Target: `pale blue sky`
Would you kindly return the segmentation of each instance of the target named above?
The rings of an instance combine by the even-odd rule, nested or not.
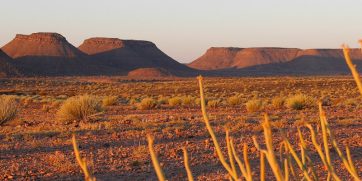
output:
[[[155,42],[159,48],[172,57],[181,62],[189,62],[200,56],[211,46],[253,47],[268,46],[307,48],[338,48],[341,43],[347,43],[357,48],[357,40],[362,37],[362,1],[354,0],[228,0],[98,0],[1,0],[0,7],[0,46],[11,40],[18,33],[29,34],[33,32],[57,32],[63,35],[74,45],[78,47],[84,39],[95,36],[114,37],[125,39],[141,39]]]

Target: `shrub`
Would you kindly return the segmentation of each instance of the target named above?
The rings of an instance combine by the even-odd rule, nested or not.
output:
[[[311,107],[314,103],[315,102],[313,98],[303,94],[299,94],[289,97],[286,101],[286,105],[287,107],[295,110],[299,110],[303,109],[307,107]]]
[[[176,106],[180,106],[182,103],[182,99],[179,97],[173,97],[169,99],[168,102],[170,106],[175,107]]]
[[[263,102],[261,100],[257,99],[252,99],[254,100],[250,100],[245,104],[246,106],[246,108],[248,112],[253,112],[260,111],[263,107]]]
[[[0,125],[4,124],[6,122],[13,120],[17,114],[18,110],[18,105],[16,99],[12,96],[0,96]]]
[[[98,115],[103,111],[100,99],[94,96],[86,95],[81,95],[83,96],[78,96],[72,97],[68,99],[64,102],[60,108],[60,109],[57,114],[58,120],[64,122],[68,123],[72,121],[82,121],[80,120],[88,121],[97,118],[97,114]]]
[[[102,105],[105,107],[115,105],[118,101],[118,96],[108,96],[104,97],[102,101]]]
[[[279,109],[283,107],[285,100],[283,97],[274,97],[272,100],[272,104],[274,108]]]
[[[242,101],[242,99],[240,95],[235,95],[233,96],[228,98],[227,100],[228,104],[232,106],[241,105]]]
[[[210,100],[207,102],[207,106],[210,107],[215,108],[219,106],[220,102],[221,101],[215,100]]]
[[[159,105],[163,105],[168,103],[168,97],[164,97],[163,96],[159,97],[157,101]]]
[[[154,99],[150,98],[144,98],[137,106],[138,109],[142,110],[151,109],[156,107],[157,103]]]
[[[182,97],[182,105],[188,107],[192,106],[194,103],[194,98],[190,96],[186,96]]]

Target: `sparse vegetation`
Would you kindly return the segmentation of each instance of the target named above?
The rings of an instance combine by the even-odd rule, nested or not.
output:
[[[234,106],[241,105],[242,103],[242,99],[241,95],[236,95],[229,97],[227,100],[228,104],[232,106]]]
[[[111,106],[116,104],[118,101],[118,96],[107,96],[103,98],[102,103],[103,107]]]
[[[174,107],[182,105],[182,98],[180,97],[173,97],[169,99],[168,102],[170,106]]]
[[[156,107],[157,106],[157,102],[154,99],[150,98],[144,98],[137,106],[138,109],[143,110],[152,109]]]
[[[259,99],[255,99],[251,100],[245,103],[246,108],[248,112],[255,112],[259,111],[263,109],[263,101]]]
[[[272,105],[275,109],[279,109],[283,107],[285,102],[285,99],[283,97],[277,96],[279,97],[274,97],[272,100]]]
[[[60,108],[60,109],[57,114],[57,117],[59,121],[63,122],[68,123],[72,121],[87,121],[98,118],[98,117],[103,110],[100,99],[98,97],[89,95],[83,95],[81,96],[71,97],[64,102]]]
[[[5,123],[14,119],[17,114],[18,110],[18,104],[14,97],[10,96],[0,96],[0,125],[4,124]]]
[[[302,94],[297,94],[299,95],[294,95],[290,97],[288,97],[285,103],[287,107],[296,110],[301,110],[305,108],[313,106],[314,102],[317,102],[314,99],[306,95]]]
[[[213,108],[215,108],[219,106],[220,105],[220,101],[218,100],[210,100],[207,102],[207,106]]]

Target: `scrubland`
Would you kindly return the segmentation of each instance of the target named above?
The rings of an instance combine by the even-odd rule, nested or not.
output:
[[[217,151],[206,127],[200,108],[200,96],[198,81],[194,78],[144,79],[144,80],[119,77],[60,77],[56,78],[46,78],[0,79],[0,92],[2,96],[0,106],[0,123],[0,180],[35,180],[39,179],[50,180],[76,180],[83,179],[83,174],[76,160],[72,145],[72,133],[76,135],[81,156],[86,158],[89,172],[99,180],[158,180],[151,159],[146,135],[152,135],[154,142],[153,147],[166,178],[170,180],[183,180],[187,178],[182,147],[186,146],[191,171],[195,180],[226,180],[231,177],[219,160]],[[254,180],[259,180],[260,160],[260,151],[256,148],[252,136],[265,148],[263,129],[264,114],[268,113],[273,136],[275,153],[279,159],[279,154],[286,155],[282,150],[283,139],[286,135],[296,151],[300,153],[298,127],[306,140],[316,173],[320,180],[326,180],[328,173],[312,144],[309,130],[304,125],[309,124],[317,131],[321,131],[318,102],[321,102],[330,127],[344,153],[348,144],[357,173],[361,173],[362,164],[362,98],[351,76],[330,76],[326,77],[290,77],[208,78],[204,79],[205,106],[213,129],[217,137],[224,156],[228,161],[227,153],[228,147],[225,141],[225,129],[232,138],[236,151],[242,159],[243,148],[246,144],[251,170],[251,174]],[[342,180],[353,180],[330,143],[330,153],[335,171]],[[275,180],[274,173],[266,163],[265,180]],[[289,177],[299,181],[304,175],[296,171],[294,177],[291,172]],[[318,142],[322,145],[322,137],[318,134]],[[298,166],[293,162],[295,169]]]

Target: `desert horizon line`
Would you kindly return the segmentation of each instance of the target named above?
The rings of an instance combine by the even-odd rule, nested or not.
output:
[[[29,36],[35,34],[56,34],[60,35],[65,38],[65,40],[78,49],[86,40],[98,38],[121,40],[122,41],[143,41],[152,43],[156,45],[157,47],[157,44],[152,40],[145,39],[139,38],[141,39],[135,38],[124,38],[112,36],[91,36],[80,41],[80,43],[72,43],[72,41],[62,34],[57,32],[45,31],[41,31],[37,32],[34,32],[29,34],[19,33],[15,33],[15,36],[10,41],[3,43],[5,44],[0,45],[1,49],[12,40],[16,38],[18,37],[16,36]],[[222,46],[214,45],[204,48],[204,51],[206,51],[213,48],[229,48],[242,49],[263,48],[275,48],[292,49],[309,50],[313,49],[324,50],[342,50],[342,46],[346,43],[342,42],[341,44],[336,47],[313,47],[305,48],[294,46],[277,46],[279,45],[273,46]],[[362,46],[362,39],[361,39],[357,41],[361,46],[361,47],[349,47],[352,49],[361,49]],[[192,62],[194,60],[188,60],[190,61],[186,62],[180,61],[184,64],[187,64]],[[175,58],[174,58],[172,59],[179,60]]]

